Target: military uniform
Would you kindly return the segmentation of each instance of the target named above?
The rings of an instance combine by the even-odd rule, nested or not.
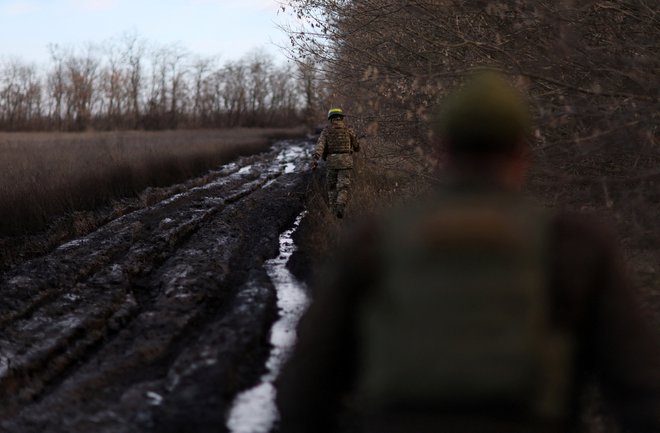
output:
[[[525,131],[524,107],[499,80],[487,77],[469,86],[446,104],[439,131],[452,157],[444,182],[430,195],[362,226],[337,255],[337,260],[315,288],[314,301],[299,326],[299,343],[281,376],[278,397],[282,432],[331,432],[344,405],[359,411],[367,433],[564,433],[578,431],[583,391],[596,377],[605,402],[618,419],[622,431],[634,433],[660,432],[660,352],[657,340],[636,305],[610,233],[582,216],[558,214],[528,206],[518,191],[525,174],[520,168],[527,148],[520,135]]]
[[[280,380],[278,403],[282,419],[281,433],[310,432],[335,432],[338,416],[348,408],[361,415],[364,433],[444,432],[449,433],[565,433],[577,431],[581,415],[580,396],[596,375],[605,402],[617,416],[621,426],[631,433],[660,432],[660,357],[657,340],[642,318],[622,269],[622,263],[610,239],[616,238],[583,216],[557,215],[547,222],[547,253],[541,264],[547,269],[548,316],[550,329],[572,338],[574,349],[567,370],[554,369],[571,382],[561,396],[566,411],[551,421],[540,421],[514,406],[484,406],[448,407],[396,405],[372,408],[360,400],[360,386],[371,377],[368,346],[364,331],[365,312],[379,305],[391,322],[380,322],[380,337],[384,338],[390,361],[385,372],[412,362],[419,368],[407,372],[417,379],[408,383],[416,390],[434,382],[432,369],[443,364],[448,356],[440,352],[446,346],[457,347],[464,335],[455,328],[432,328],[448,320],[438,316],[431,303],[409,318],[422,326],[421,331],[409,332],[411,322],[402,322],[386,302],[423,303],[415,283],[424,275],[409,275],[404,279],[400,298],[391,298],[387,286],[395,282],[384,244],[393,242],[387,223],[380,220],[371,221],[359,230],[337,255],[338,261],[315,288],[315,300],[301,322],[297,347]],[[452,319],[463,311],[473,316],[480,311],[456,309]],[[476,279],[483,278],[476,263],[471,271]],[[484,370],[492,367],[485,359],[477,359]],[[445,208],[442,202],[435,202],[440,215]],[[436,337],[438,345],[432,348],[426,343]],[[491,378],[463,378],[484,383]],[[432,228],[424,232],[431,242]],[[409,230],[399,235],[404,237],[414,233]],[[438,264],[438,276],[442,275],[442,266]],[[504,324],[504,320],[497,319],[495,325]]]
[[[321,158],[327,161],[326,186],[331,211],[341,218],[348,202],[353,164],[353,158],[352,153],[359,151],[359,142],[353,130],[347,127],[341,117],[332,117],[330,125],[323,130],[318,140],[314,154],[315,161]]]

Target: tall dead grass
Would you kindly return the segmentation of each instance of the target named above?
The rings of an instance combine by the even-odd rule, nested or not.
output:
[[[104,206],[122,197],[132,197],[146,187],[168,185],[202,173],[240,155],[255,153],[267,149],[270,138],[294,134],[294,130],[272,129],[233,129],[229,130],[198,130],[150,132],[140,131],[70,133],[0,133],[0,237],[30,233],[43,229],[57,216]]]

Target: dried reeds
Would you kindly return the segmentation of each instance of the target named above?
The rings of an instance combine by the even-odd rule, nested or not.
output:
[[[137,131],[69,133],[0,133],[0,236],[30,233],[44,228],[56,216],[83,210],[95,209],[119,198],[133,196],[146,187],[168,185],[202,173],[239,155],[254,153],[268,148],[269,137],[287,132],[275,129],[234,129],[230,130],[190,130],[153,132]]]

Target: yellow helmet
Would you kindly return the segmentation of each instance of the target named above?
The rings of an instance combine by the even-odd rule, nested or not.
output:
[[[328,117],[328,120],[332,119],[334,117],[344,117],[344,114],[342,109],[340,108],[331,108],[328,112],[327,119]]]

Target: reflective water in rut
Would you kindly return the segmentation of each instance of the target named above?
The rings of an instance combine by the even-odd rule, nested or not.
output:
[[[271,330],[271,341],[272,347],[269,358],[266,363],[267,373],[262,376],[259,384],[239,394],[235,400],[227,420],[227,426],[232,433],[268,433],[278,417],[275,401],[276,391],[273,384],[295,343],[296,337],[296,327],[301,316],[309,304],[309,299],[303,285],[286,269],[286,264],[292,254],[296,249],[292,236],[304,216],[304,212],[297,217],[292,228],[281,234],[280,239],[280,252],[277,258],[266,261],[265,268],[277,291],[279,313],[280,317]]]

